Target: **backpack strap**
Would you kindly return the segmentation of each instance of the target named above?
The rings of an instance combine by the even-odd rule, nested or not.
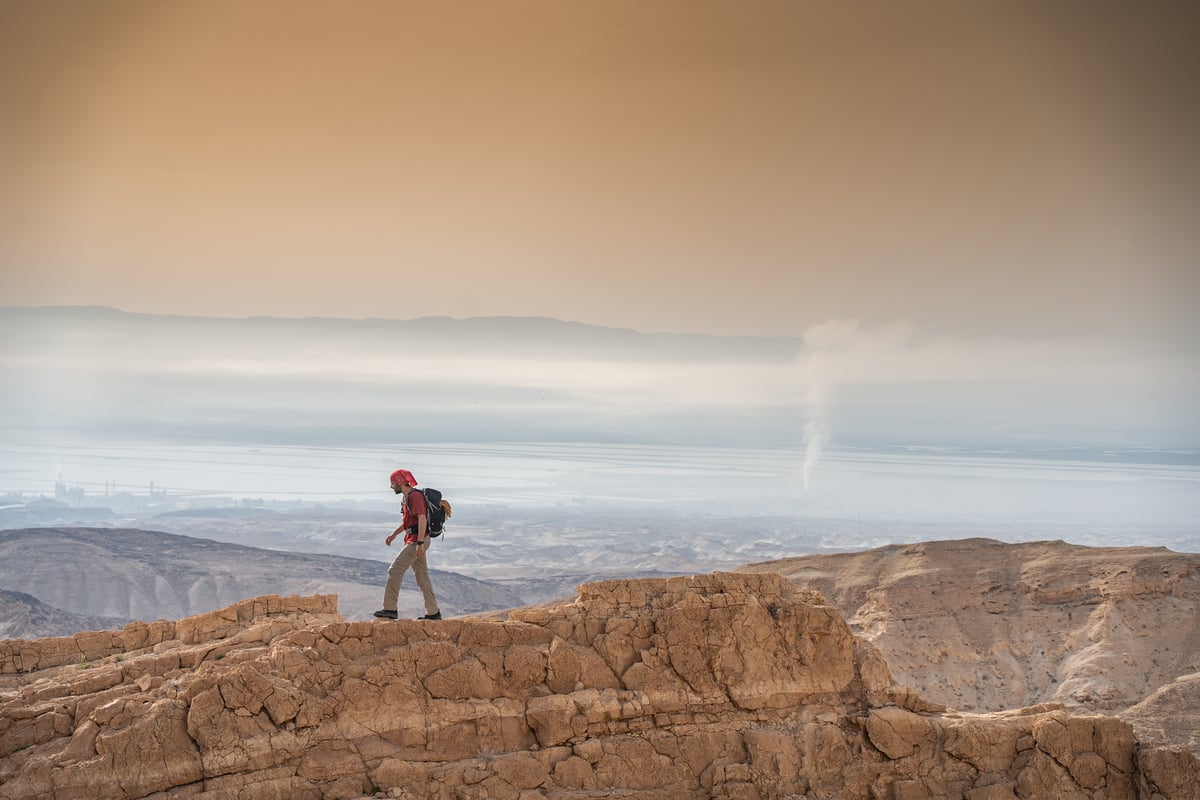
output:
[[[420,489],[413,487],[408,496],[404,497],[402,501],[403,506],[412,514],[412,507],[410,499],[413,493],[417,492],[421,493],[423,499],[425,499],[424,494]],[[412,526],[408,529],[414,533],[419,532],[419,521],[414,518]],[[429,504],[426,498],[426,509],[427,527],[429,520]]]

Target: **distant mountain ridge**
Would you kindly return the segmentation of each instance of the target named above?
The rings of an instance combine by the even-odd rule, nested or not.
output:
[[[46,604],[29,594],[0,589],[0,639],[28,639],[55,636],[67,636],[82,631],[115,629],[123,626],[131,620],[122,617],[94,616],[71,613]]]
[[[97,617],[150,620],[198,614],[261,594],[338,593],[342,612],[349,619],[366,619],[380,606],[388,562],[324,555],[283,552],[138,529],[40,528],[0,531],[0,588],[21,593],[80,617],[78,630],[106,626],[87,621]],[[431,570],[439,599],[447,615],[521,606],[521,597],[505,587],[450,572]],[[410,577],[401,593],[400,610],[408,616],[423,613],[419,596]],[[50,636],[76,632],[50,627],[29,629],[25,635]]]
[[[694,358],[706,360],[728,358],[789,359],[804,346],[801,337],[775,336],[725,336],[697,333],[646,333],[635,330],[543,317],[498,316],[463,317],[433,316],[406,318],[279,317],[275,316],[222,317],[167,315],[132,312],[101,306],[0,306],[0,330],[12,324],[5,336],[32,339],[31,333],[56,338],[53,330],[39,330],[39,326],[86,326],[90,332],[111,335],[132,334],[151,329],[191,336],[198,334],[298,334],[307,332],[327,343],[353,342],[453,349],[469,344],[485,350],[514,347],[527,354],[571,352],[577,356],[620,354],[640,360]]]

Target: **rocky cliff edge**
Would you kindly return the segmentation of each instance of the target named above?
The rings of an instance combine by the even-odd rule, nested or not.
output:
[[[214,800],[308,800],[363,797],[560,799],[628,797],[650,800],[681,798],[965,798],[971,800],[1022,798],[1199,798],[1200,764],[1183,748],[1138,745],[1130,725],[1109,716],[1074,715],[1053,704],[991,714],[960,714],[930,703],[894,682],[875,648],[851,633],[842,615],[819,595],[770,574],[716,574],[680,578],[615,581],[583,585],[570,605],[513,610],[505,622],[465,618],[439,622],[340,622],[333,596],[260,598],[194,618],[60,640],[0,642],[0,800],[132,798]]]

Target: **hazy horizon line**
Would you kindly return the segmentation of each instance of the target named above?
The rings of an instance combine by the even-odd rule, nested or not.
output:
[[[246,321],[269,320],[302,322],[307,321],[330,321],[371,323],[378,322],[399,323],[429,321],[469,322],[474,321],[524,321],[547,322],[619,332],[630,332],[650,336],[682,336],[728,339],[790,340],[803,341],[804,334],[718,334],[684,330],[667,330],[651,331],[630,327],[543,315],[493,314],[458,316],[443,314],[424,314],[419,316],[403,317],[258,314],[225,315],[217,313],[199,314],[184,314],[148,311],[135,311],[102,304],[44,304],[40,305],[0,304],[0,311],[79,311],[102,312],[133,317],[217,321]]]

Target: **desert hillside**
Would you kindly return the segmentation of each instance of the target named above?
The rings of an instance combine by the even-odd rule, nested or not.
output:
[[[963,711],[996,711],[1054,701],[1083,712],[1128,713],[1146,737],[1189,745],[1200,753],[1200,715],[1182,709],[1197,710],[1200,673],[1200,554],[1177,553],[1161,548],[1089,548],[1053,541],[1009,545],[984,538],[890,546],[864,552],[807,556],[746,566],[741,571],[779,573],[803,587],[819,590],[845,614],[852,630],[879,648],[899,682],[914,686],[924,697]],[[1169,717],[1171,725],[1154,723],[1155,714],[1182,711]]]
[[[342,612],[347,619],[368,619],[380,606],[388,562],[273,550],[138,529],[37,528],[0,531],[0,589],[29,594],[44,604],[76,615],[112,617],[123,621],[182,617],[216,609],[250,597],[269,594],[337,594]],[[439,600],[447,613],[457,614],[522,605],[520,597],[508,588],[447,571],[431,570]],[[401,593],[399,610],[409,617],[423,613],[421,599],[410,574]],[[53,635],[63,630],[48,627],[23,632],[26,637]],[[66,617],[51,621],[59,626],[70,623]]]
[[[0,589],[0,639],[22,639],[70,635],[79,631],[100,630],[120,627],[131,620],[124,618],[74,614],[46,604],[29,594]]]
[[[981,800],[1016,798],[1196,800],[1200,762],[1184,749],[1141,744],[1128,724],[1113,717],[1073,713],[1054,703],[988,715],[950,712],[893,682],[878,651],[852,634],[841,614],[820,596],[773,575],[719,573],[682,578],[613,581],[582,586],[573,603],[515,610],[506,620],[340,622],[334,597],[265,597],[197,617],[59,639],[0,642],[0,800],[189,798],[193,800],[329,800],[367,797],[581,800],[620,797],[648,800],[807,798],[818,800],[954,797]]]

